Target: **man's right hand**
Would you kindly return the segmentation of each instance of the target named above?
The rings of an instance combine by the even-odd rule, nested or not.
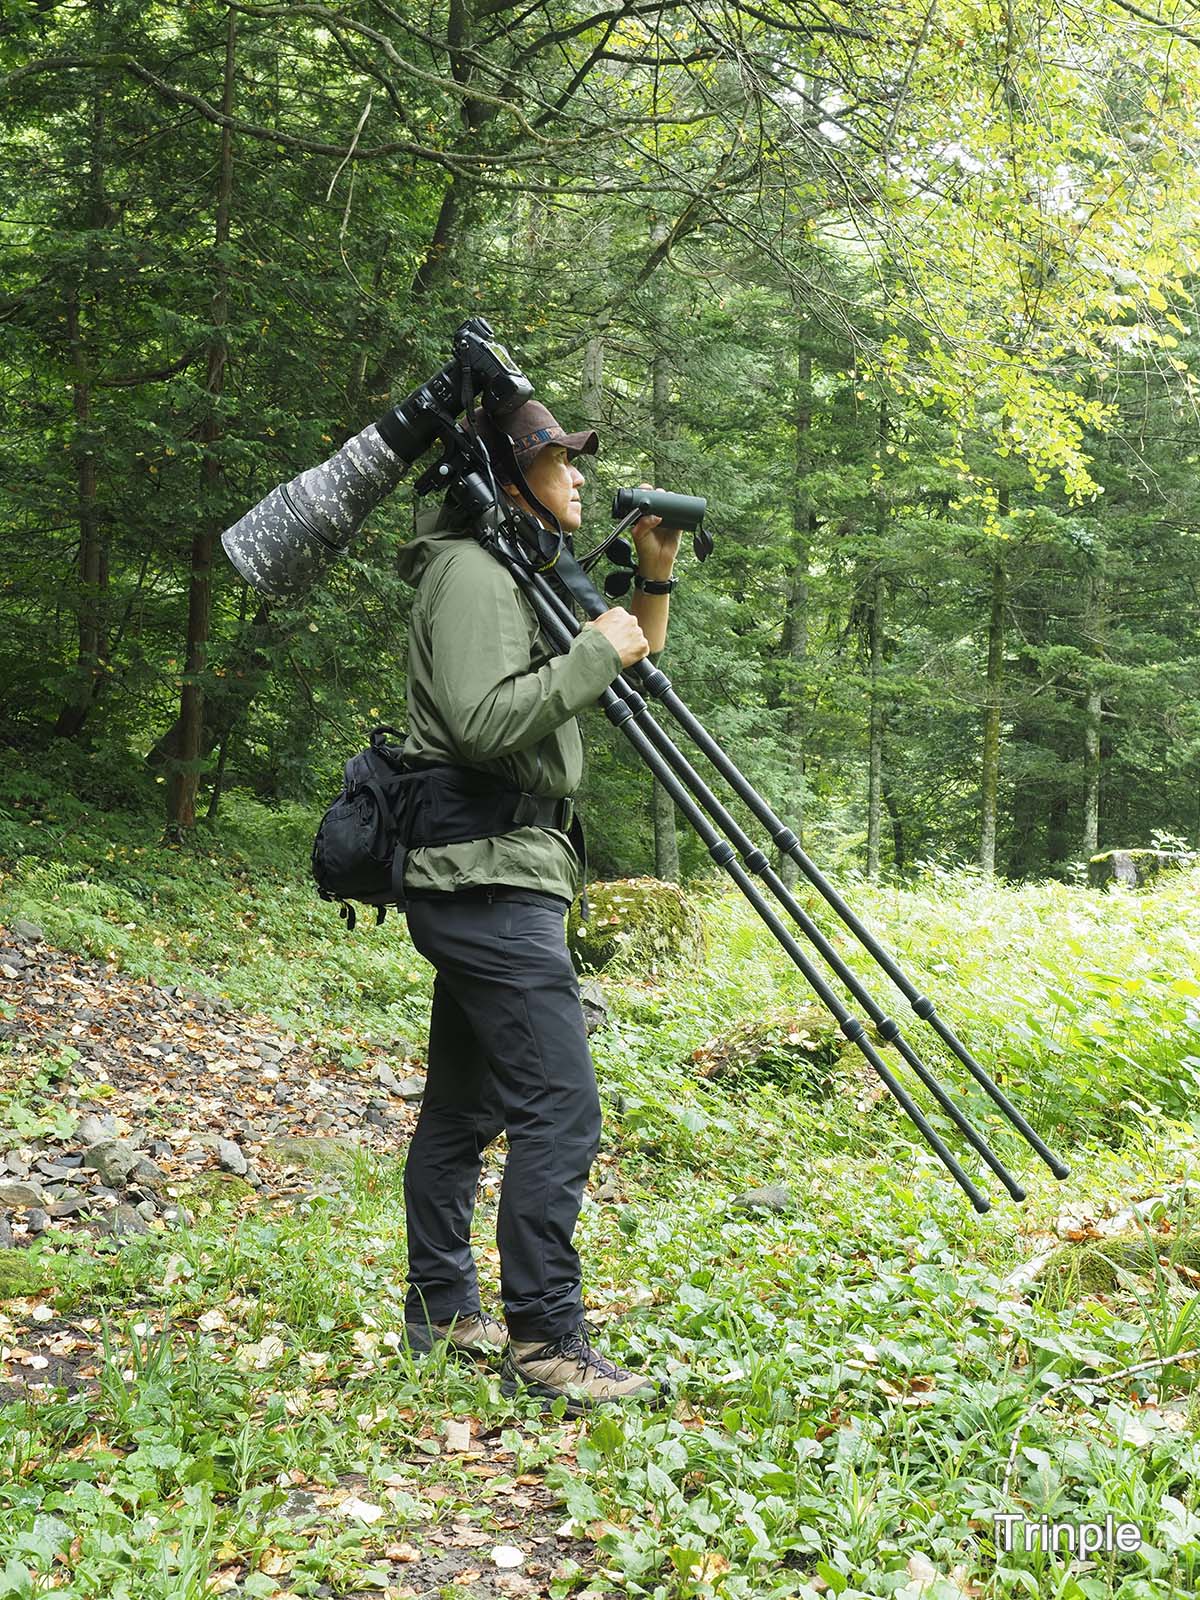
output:
[[[648,642],[639,623],[633,615],[622,607],[615,607],[587,624],[601,632],[619,652],[622,671],[645,657],[649,652]]]

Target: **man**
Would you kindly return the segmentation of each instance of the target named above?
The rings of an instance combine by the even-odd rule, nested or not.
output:
[[[423,1351],[442,1340],[476,1358],[504,1353],[502,1388],[509,1394],[524,1388],[548,1400],[566,1394],[571,1415],[592,1404],[631,1397],[661,1401],[662,1385],[616,1366],[593,1350],[583,1318],[580,1265],[572,1240],[587,1177],[600,1144],[601,1113],[576,978],[566,947],[563,919],[582,881],[581,863],[571,841],[570,798],[582,775],[582,743],[575,714],[595,702],[620,671],[663,646],[678,533],[648,516],[634,527],[640,585],[630,612],[617,606],[585,626],[564,655],[553,656],[515,579],[444,511],[426,516],[400,555],[400,576],[417,585],[409,636],[407,756],[480,769],[539,799],[554,815],[496,836],[412,849],[404,875],[412,943],[436,967],[426,1089],[405,1175],[409,1262],[406,1326],[410,1346]],[[505,491],[550,527],[555,517],[569,539],[581,522],[579,454],[596,452],[596,433],[567,434],[544,406],[531,401],[507,419],[504,435],[478,413],[476,421]],[[497,1223],[506,1328],[480,1308],[470,1231],[483,1150],[504,1129],[509,1141]]]

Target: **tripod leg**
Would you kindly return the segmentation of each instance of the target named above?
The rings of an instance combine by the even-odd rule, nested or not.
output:
[[[774,844],[795,861],[813,885],[906,998],[915,1014],[928,1024],[1019,1131],[1058,1179],[1068,1177],[1070,1168],[1058,1158],[935,1010],[932,1000],[924,996],[803,851],[794,833],[787,828],[676,694],[663,673],[643,662],[636,670],[649,694],[660,701],[753,813],[767,827]]]
[[[991,1203],[970,1179],[926,1117],[875,1050],[861,1021],[853,1017],[758,891],[749,875],[738,865],[732,845],[718,834],[637,724],[633,709],[609,688],[601,700],[609,719],[626,735],[717,861],[727,872],[832,1014],[846,1037],[855,1044],[979,1212],[988,1211]],[[534,605],[550,637],[561,647],[570,634],[543,597],[536,580],[522,571],[514,573]]]
[[[704,782],[666,732],[648,715],[644,699],[622,679],[618,679],[616,691],[631,708],[646,736],[739,851],[748,869],[760,877],[869,1017],[887,1042],[892,1043],[971,1145],[994,1172],[1014,1199],[1023,1200],[1026,1194],[903,1037],[898,1024],[884,1012],[773,870],[764,852],[758,848]],[[553,611],[558,628],[569,635],[579,629],[573,615],[548,586],[538,599]]]

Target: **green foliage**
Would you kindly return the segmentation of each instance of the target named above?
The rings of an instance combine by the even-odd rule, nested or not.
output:
[[[707,1083],[690,1058],[707,1040],[747,1038],[773,1016],[805,1016],[805,986],[741,898],[711,891],[693,902],[708,927],[707,957],[660,980],[605,978],[614,1021],[593,1040],[607,1123],[603,1158],[619,1171],[623,1206],[585,1202],[579,1231],[589,1311],[614,1357],[670,1376],[676,1403],[665,1414],[615,1412],[591,1418],[568,1462],[556,1421],[442,1357],[416,1364],[392,1340],[406,1293],[401,1162],[340,1162],[336,1192],[247,1210],[198,1206],[193,1226],[84,1250],[53,1239],[21,1252],[11,1293],[51,1293],[56,1316],[102,1322],[98,1388],[0,1407],[0,1568],[15,1595],[57,1570],[61,1593],[198,1600],[218,1566],[238,1571],[249,1594],[267,1551],[285,1553],[291,1593],[361,1586],[391,1539],[423,1546],[431,1517],[508,1515],[511,1474],[544,1471],[567,1519],[596,1538],[595,1564],[554,1580],[560,1600],[585,1585],[613,1595],[809,1597],[815,1579],[849,1597],[906,1594],[918,1556],[955,1587],[1080,1594],[1086,1600],[1153,1600],[1193,1588],[1200,1565],[1192,1360],[1197,1302],[1193,1177],[1200,1140],[1190,1076],[1195,1030],[1196,885],[1183,875],[1134,898],[1045,883],[1011,890],[969,874],[932,873],[916,885],[852,891],[857,906],[1078,1174],[1062,1187],[972,1098],[970,1112],[1030,1190],[1026,1205],[975,1216],[893,1105],[783,1093],[775,1082]],[[1078,1581],[1052,1556],[997,1550],[990,1515],[1020,1507],[1058,1517],[1136,1520],[1146,1540],[1137,1554],[1106,1556]],[[432,1439],[446,1415],[477,1416],[521,1443],[492,1501],[478,1478],[442,1458],[438,1511],[423,1499]],[[192,856],[148,849],[129,865],[146,898],[135,954],[165,979]],[[247,871],[272,893],[270,815],[247,801],[225,822],[238,848],[205,864],[213,904],[240,910]],[[333,1487],[349,1478],[390,1510],[373,1529],[284,1517],[281,1475]],[[1038,1277],[1022,1276],[1065,1206],[1111,1217],[1146,1193],[1166,1197],[1111,1237],[1064,1244]],[[308,1026],[320,981],[300,958],[309,933],[294,921],[275,955],[312,987],[295,1020]],[[769,1181],[787,1185],[796,1203],[783,1215],[735,1209],[737,1192]],[[365,995],[358,1025],[373,1030],[390,1016],[387,998]],[[495,1262],[483,1257],[484,1296],[496,1296]],[[27,908],[50,922],[58,909],[51,895]],[[215,960],[204,981],[223,988],[229,968]],[[111,817],[114,841],[137,819]]]

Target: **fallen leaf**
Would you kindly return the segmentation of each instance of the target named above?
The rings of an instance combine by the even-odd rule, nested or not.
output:
[[[690,1576],[700,1581],[711,1583],[717,1578],[730,1570],[730,1561],[720,1552],[710,1552],[703,1555],[700,1561],[690,1564]]]
[[[350,1496],[342,1502],[338,1508],[340,1516],[355,1518],[367,1524],[373,1524],[385,1515],[385,1511],[383,1507],[364,1501],[354,1496]]]
[[[252,1367],[257,1370],[264,1370],[280,1360],[286,1352],[282,1339],[272,1333],[259,1342],[242,1345],[236,1353],[236,1359],[239,1365]]]
[[[446,1451],[453,1453],[465,1453],[471,1451],[473,1444],[470,1420],[447,1419],[442,1426]]]

